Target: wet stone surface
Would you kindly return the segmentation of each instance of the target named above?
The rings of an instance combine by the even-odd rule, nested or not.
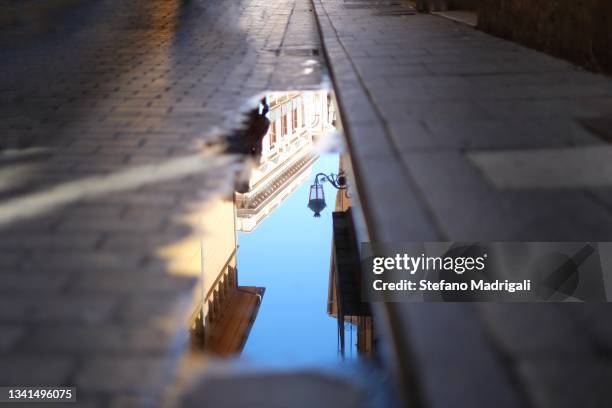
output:
[[[243,125],[246,113],[266,90],[315,89],[324,81],[314,17],[304,2],[161,0],[129,2],[106,0],[98,2],[79,2],[79,6],[41,17],[39,29],[16,27],[2,29],[0,55],[0,173],[0,262],[0,332],[8,334],[0,342],[0,366],[13,368],[0,379],[4,385],[78,384],[80,402],[129,401],[135,395],[147,398],[163,393],[178,365],[188,337],[186,329],[199,276],[199,238],[194,228],[212,191],[230,195],[242,158],[214,153],[223,135]],[[46,342],[44,332],[55,331]],[[34,368],[44,364],[44,372]]]
[[[612,215],[609,197],[610,177],[603,177],[611,157],[603,125],[609,115],[612,84],[610,78],[583,71],[568,63],[434,15],[383,16],[368,7],[345,7],[352,2],[343,0],[314,0],[339,99],[344,103],[343,113],[363,204],[367,208],[373,241],[609,241],[612,237]],[[507,406],[511,407],[610,406],[610,393],[600,386],[609,380],[610,309],[605,305],[571,304],[559,311],[556,304],[493,305],[427,304],[419,305],[395,303],[379,307],[390,315],[400,343],[396,350],[406,363],[407,386],[418,392],[407,395],[418,405],[433,407]],[[495,182],[519,174],[512,184]],[[531,163],[522,158],[536,155]],[[588,167],[595,162],[595,172]]]

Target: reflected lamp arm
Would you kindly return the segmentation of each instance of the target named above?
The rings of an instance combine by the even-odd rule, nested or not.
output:
[[[332,173],[328,175],[324,173],[318,173],[315,177],[315,184],[317,185],[322,183],[326,180],[335,188],[341,190],[348,188],[346,182],[346,177],[343,172],[338,173],[337,175]]]

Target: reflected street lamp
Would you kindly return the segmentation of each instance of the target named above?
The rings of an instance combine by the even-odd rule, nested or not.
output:
[[[320,213],[326,206],[323,186],[322,184],[327,180],[335,188],[339,190],[344,190],[347,188],[346,181],[346,177],[342,171],[338,175],[333,174],[327,175],[323,173],[318,173],[315,177],[315,182],[310,187],[308,207],[314,212],[314,217],[320,217]]]

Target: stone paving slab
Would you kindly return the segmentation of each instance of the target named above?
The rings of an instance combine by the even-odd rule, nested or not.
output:
[[[380,407],[392,408],[403,406],[391,394],[391,378],[378,365],[367,362],[346,361],[341,365],[323,365],[313,369],[308,367],[289,370],[278,368],[262,368],[253,370],[247,366],[220,362],[220,368],[215,372],[209,371],[199,380],[189,385],[180,400],[180,406],[189,407],[214,406],[231,407],[310,407],[314,406],[331,407],[375,408]]]
[[[608,150],[604,142],[578,124],[578,118],[609,115],[612,80],[582,71],[567,63],[435,16],[420,15],[397,17],[373,15],[370,9],[346,9],[341,1],[316,2],[326,46],[344,109],[349,134],[356,133],[351,148],[357,158],[370,152],[391,149],[389,155],[398,154],[404,163],[404,172],[413,177],[417,185],[412,192],[426,191],[422,206],[429,209],[445,205],[458,219],[467,211],[473,211],[472,204],[488,196],[497,198],[479,209],[480,214],[495,213],[499,204],[516,195],[530,205],[525,209],[517,202],[506,205],[509,217],[514,212],[530,212],[532,197],[541,194],[516,180],[515,192],[507,192],[490,183],[466,157],[466,153],[475,155],[496,154],[512,156],[513,152],[524,154],[536,154],[544,148],[592,149],[605,156]],[[584,195],[579,187],[548,201],[548,212],[562,220],[572,215],[562,210],[568,202],[579,200],[582,206],[595,208],[600,205]],[[456,240],[458,231],[475,239],[483,239],[476,222],[450,232],[451,218],[441,222],[439,234]],[[549,239],[583,235],[579,216],[567,225],[567,232],[550,230]],[[607,226],[590,238],[608,240],[610,219],[607,208],[601,208],[596,219]],[[368,142],[359,136],[361,119],[370,122],[366,133],[381,126],[387,138],[372,136]],[[518,238],[519,227],[513,232],[504,225],[501,216],[498,221],[488,224],[505,239]],[[472,184],[463,186],[463,194],[448,194],[457,176]],[[426,235],[419,237],[398,226],[397,237],[422,240]],[[470,198],[463,205],[451,202],[451,195]],[[394,214],[392,207],[398,202],[388,202],[390,214]],[[432,211],[433,225],[440,211]],[[351,87],[359,85],[363,88],[362,94]],[[589,232],[592,224],[586,223],[584,230]],[[386,175],[392,178],[395,171],[389,170]],[[384,207],[388,200],[377,200]],[[347,75],[352,75],[351,83],[347,83]],[[531,183],[526,174],[524,183]]]
[[[580,124],[583,119],[611,117],[612,80],[577,68],[568,63],[431,14],[384,15],[385,3],[366,0],[361,8],[342,0],[313,0],[349,143],[370,241],[418,241],[443,240],[460,241],[608,241],[612,239],[612,218],[609,189],[600,175],[594,180],[572,170],[586,164],[590,156],[580,153],[588,150],[612,160],[607,143]],[[436,304],[420,305],[393,303],[373,308],[391,324],[384,325],[400,361],[388,363],[404,381],[409,401],[419,406],[446,407],[535,406],[609,406],[610,391],[598,386],[608,380],[609,307],[591,312],[592,305],[481,305]],[[547,152],[569,152],[573,167],[565,166],[563,160],[532,161],[518,168],[524,157],[539,157]],[[582,377],[575,389],[570,385],[575,375]],[[586,392],[589,381],[597,388]]]

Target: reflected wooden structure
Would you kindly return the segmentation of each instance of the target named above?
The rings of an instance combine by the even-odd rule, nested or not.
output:
[[[220,356],[241,353],[260,306],[265,288],[239,285],[237,265],[236,218],[234,199],[224,199],[210,204],[201,216],[200,223],[202,230],[202,235],[196,256],[199,266],[201,283],[196,294],[197,299],[191,319],[191,341],[194,349],[207,351]]]
[[[206,317],[204,344],[206,350],[217,355],[229,355],[241,352],[247,339],[261,303],[265,289],[260,287],[237,285],[237,270],[230,267],[226,275],[215,290],[216,296],[211,296],[208,305],[209,312]]]
[[[333,235],[330,268],[330,273],[328,297],[328,314],[336,317],[338,322],[339,350],[344,357],[346,344],[345,333],[345,323],[355,326],[357,330],[356,343],[357,350],[360,355],[370,355],[374,350],[374,333],[370,307],[367,302],[362,301],[362,280],[358,244],[353,223],[350,197],[342,190],[338,190],[336,197],[335,210],[332,215],[333,219]],[[342,156],[340,162],[340,171],[344,170]]]

